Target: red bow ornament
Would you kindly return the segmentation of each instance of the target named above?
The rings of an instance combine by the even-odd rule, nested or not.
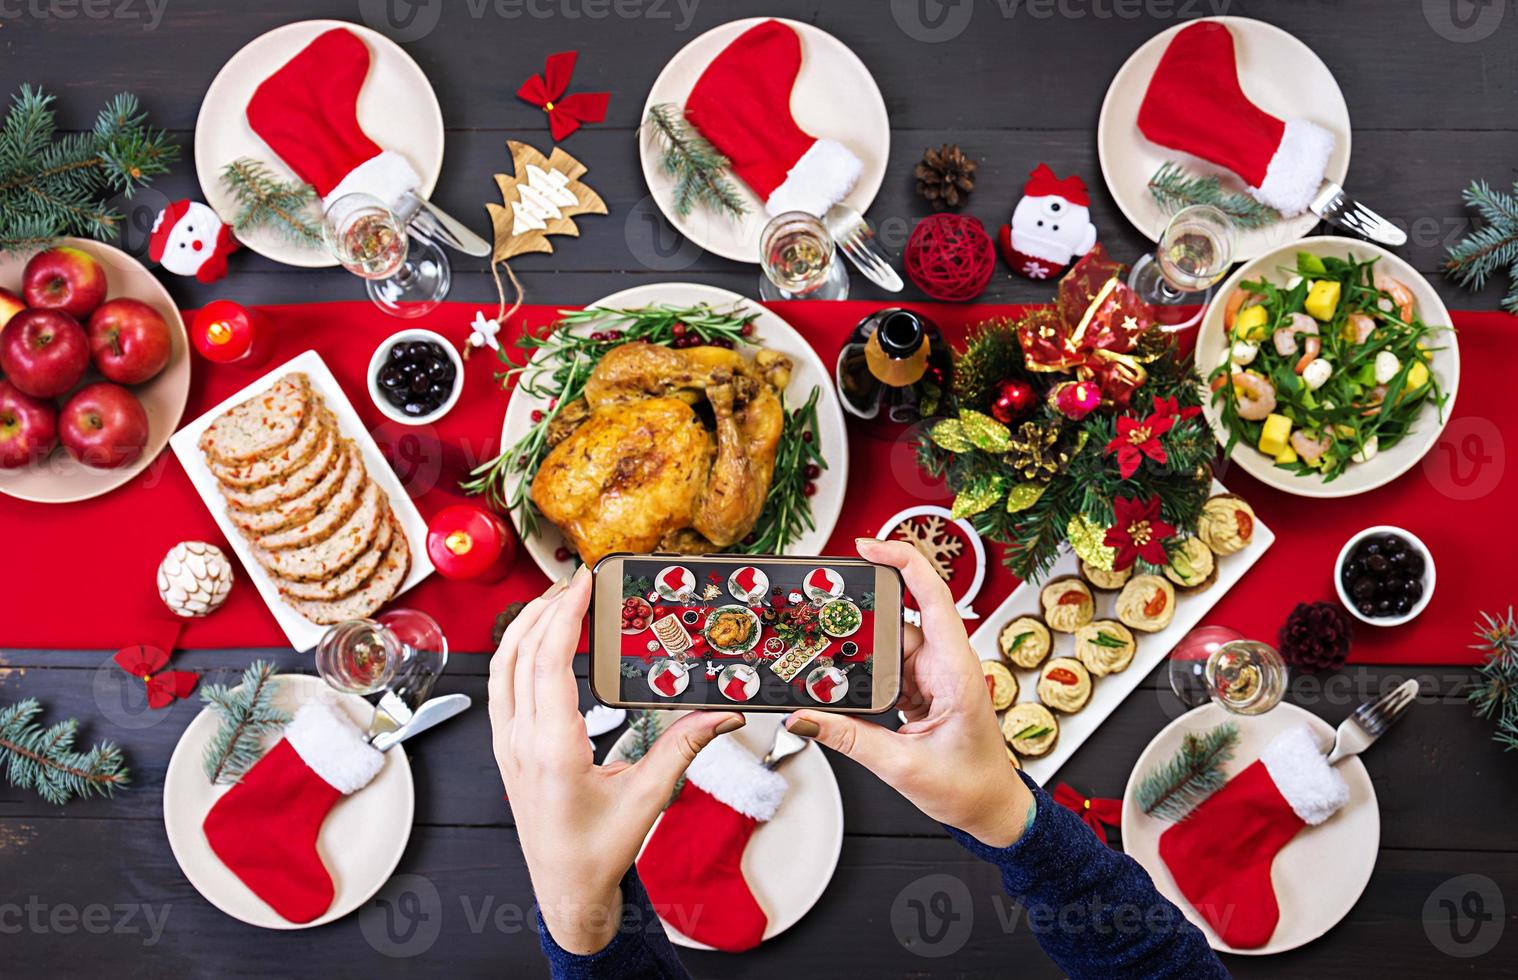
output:
[[[1096,382],[1106,402],[1125,407],[1133,391],[1148,378],[1141,362],[1154,359],[1152,354],[1141,356],[1133,352],[1154,323],[1142,300],[1120,279],[1121,265],[1109,259],[1100,243],[1092,248],[1060,281],[1054,307],[1031,312],[1018,326],[1018,336],[1029,371],[1074,373],[1079,380]]]
[[[1108,839],[1104,824],[1115,826],[1121,822],[1121,801],[1116,799],[1098,799],[1085,797],[1067,784],[1061,783],[1056,786],[1052,796],[1056,802],[1080,816],[1082,820],[1096,835],[1103,844],[1108,844]]]
[[[598,123],[604,120],[609,102],[610,92],[565,94],[577,59],[577,52],[569,51],[550,55],[546,60],[544,73],[530,76],[518,90],[517,95],[524,100],[541,108],[548,114],[551,132],[555,141],[562,140],[574,132],[584,123]]]
[[[161,671],[169,660],[169,655],[160,648],[139,644],[119,650],[112,658],[123,670],[145,682],[149,707],[156,710],[167,706],[175,700],[187,698],[194,690],[198,682],[198,674],[186,671]]]

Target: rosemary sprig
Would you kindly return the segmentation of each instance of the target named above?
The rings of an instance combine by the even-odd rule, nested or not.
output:
[[[776,457],[771,487],[764,506],[750,535],[733,550],[751,554],[780,554],[792,542],[815,527],[806,486],[816,478],[807,476],[808,466],[815,466],[819,472],[828,468],[819,444],[816,406],[821,390],[814,386],[803,406],[786,413]]]
[[[742,217],[748,209],[738,191],[727,177],[731,164],[709,141],[688,125],[680,107],[669,102],[651,106],[643,122],[656,136],[660,149],[660,166],[674,181],[673,207],[680,217],[686,217],[698,203],[733,218]]]

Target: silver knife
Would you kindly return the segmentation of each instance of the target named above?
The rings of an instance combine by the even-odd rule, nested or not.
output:
[[[1310,211],[1328,223],[1346,229],[1371,240],[1390,246],[1397,247],[1407,243],[1406,233],[1362,204],[1348,197],[1341,186],[1331,180],[1325,180],[1318,193],[1309,206]]]
[[[431,698],[415,710],[407,722],[394,730],[379,733],[371,739],[371,744],[382,752],[467,710],[472,704],[472,699],[466,694],[456,693]]]
[[[460,222],[415,192],[405,192],[393,211],[401,222],[427,238],[463,253],[478,256],[487,256],[491,254],[491,245],[471,231]]]

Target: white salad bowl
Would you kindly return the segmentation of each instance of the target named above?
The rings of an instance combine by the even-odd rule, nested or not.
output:
[[[1231,455],[1232,462],[1264,484],[1295,495],[1325,498],[1354,496],[1389,483],[1414,466],[1436,443],[1454,407],[1460,370],[1458,346],[1450,315],[1431,284],[1406,262],[1378,244],[1336,236],[1311,237],[1282,245],[1240,266],[1217,290],[1201,324],[1194,357],[1198,372],[1205,380],[1224,358],[1230,342],[1222,322],[1227,299],[1242,282],[1264,279],[1283,285],[1295,272],[1297,252],[1306,252],[1322,257],[1378,258],[1378,265],[1413,291],[1417,313],[1428,325],[1452,327],[1439,333],[1429,368],[1446,397],[1442,408],[1429,399],[1423,407],[1412,431],[1396,445],[1382,450],[1365,462],[1351,464],[1335,479],[1327,483],[1316,475],[1301,476],[1275,465],[1274,460],[1246,442],[1238,442]],[[1204,411],[1221,444],[1226,446],[1230,436],[1210,392],[1204,392]]]

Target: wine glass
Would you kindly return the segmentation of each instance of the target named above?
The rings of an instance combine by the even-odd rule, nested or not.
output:
[[[1172,331],[1187,327],[1198,321],[1212,294],[1212,286],[1225,275],[1232,262],[1234,247],[1234,224],[1223,211],[1209,205],[1192,205],[1176,211],[1167,224],[1155,252],[1136,261],[1128,277],[1128,285],[1151,309],[1157,319]],[[1174,306],[1199,304],[1198,312],[1183,321]]]
[[[412,693],[417,704],[424,699],[447,661],[447,642],[439,625],[431,616],[418,610],[402,608],[392,610],[372,619],[349,620],[331,627],[319,642],[316,652],[318,673],[328,685],[341,692],[364,695],[388,690],[403,698]]]
[[[781,214],[770,220],[761,233],[760,248],[762,275],[760,282],[760,298],[766,300],[815,299],[847,299],[849,286],[847,270],[836,253],[834,240],[824,224],[816,217],[806,212],[794,211]]]
[[[1212,700],[1229,712],[1250,715],[1264,713],[1278,704],[1284,695],[1288,672],[1285,662],[1274,648],[1262,643],[1245,639],[1234,630],[1220,626],[1204,626],[1194,630],[1181,640],[1169,660],[1169,679],[1172,690],[1183,705],[1192,709]]]
[[[364,193],[349,193],[328,204],[323,216],[323,236],[328,248],[345,269],[366,280],[367,293],[373,302],[387,313],[404,318],[418,318],[435,308],[449,291],[452,269],[440,248],[425,237],[408,235],[408,229],[380,199]]]

